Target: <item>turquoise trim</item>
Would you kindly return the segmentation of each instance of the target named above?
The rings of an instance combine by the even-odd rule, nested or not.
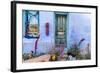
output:
[[[38,29],[40,33],[40,17],[39,19],[40,15],[40,11],[38,11]]]
[[[67,13],[67,51],[69,48],[69,13]]]

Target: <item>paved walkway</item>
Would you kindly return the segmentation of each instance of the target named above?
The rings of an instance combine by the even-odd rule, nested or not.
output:
[[[51,55],[48,54],[44,55],[34,58],[24,61],[24,63],[27,62],[48,62],[50,58],[50,56]]]

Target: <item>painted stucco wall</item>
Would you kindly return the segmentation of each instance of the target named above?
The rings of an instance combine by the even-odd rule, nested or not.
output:
[[[38,46],[37,53],[39,54],[40,53],[44,53],[48,51],[52,48],[54,47],[54,37],[55,33],[54,35],[55,28],[54,30],[55,27],[54,22],[54,13],[53,12],[41,11],[39,13],[39,21],[40,19],[39,24],[39,30],[40,38],[38,42]],[[36,39],[31,39],[23,38],[23,53],[26,53],[31,51],[32,49],[34,52],[35,48],[34,49],[35,45],[34,46]],[[50,35],[46,36],[45,31],[45,24],[48,23],[49,23],[50,27],[49,25],[49,34]],[[25,31],[25,27],[23,30]],[[26,33],[24,32],[23,32],[24,34]]]
[[[85,40],[81,45],[80,47],[82,48],[86,47],[87,43],[90,43],[91,31],[90,26],[91,28],[90,14],[80,13],[68,13],[67,23],[66,28],[67,26],[67,32],[66,37],[67,35],[67,47],[66,49],[70,48],[71,45],[76,42],[77,44],[83,37]],[[54,12],[50,12],[40,11],[39,14],[39,21],[40,19],[39,24],[40,40],[39,38],[37,53],[40,54],[38,53],[43,53],[48,52],[50,49],[54,48],[54,41],[55,33],[54,35],[55,31],[55,23]],[[34,46],[36,39],[29,39],[23,38],[23,53],[26,53],[31,51],[32,49],[34,52]],[[49,23],[50,27],[49,25],[49,36],[46,36],[45,31],[45,24],[48,23]],[[23,32],[24,34],[25,32],[24,33],[25,28],[24,27]],[[23,23],[23,28],[25,24],[25,23]],[[24,20],[22,21],[24,22]]]
[[[40,13],[39,17],[40,15],[40,20],[39,18],[40,22],[40,38],[38,44],[38,48],[40,49],[37,49],[38,54],[39,53],[43,52],[43,53],[47,52],[52,48],[54,47],[54,37],[55,33],[54,35],[55,30],[54,27],[55,29],[54,22],[54,14],[55,13],[51,12],[40,11],[39,15]],[[46,32],[45,24],[48,23],[49,23],[49,34],[47,37],[45,30]]]
[[[87,13],[69,13],[69,15],[68,22],[69,20],[68,25],[69,23],[68,28],[69,29],[68,32],[69,30],[68,35],[69,33],[68,38],[69,44],[68,42],[69,46],[68,44],[69,48],[73,43],[79,43],[80,40],[84,38],[85,39],[80,46],[80,48],[85,48],[89,42],[90,45],[91,35],[91,22],[90,18],[91,14]]]

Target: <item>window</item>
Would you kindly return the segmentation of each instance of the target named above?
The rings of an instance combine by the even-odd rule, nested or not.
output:
[[[39,12],[37,11],[28,10],[24,10],[24,15],[25,13],[24,17],[25,15],[24,19],[25,17],[25,27],[26,25],[25,30],[25,37],[27,38],[31,38],[38,37],[39,33]]]

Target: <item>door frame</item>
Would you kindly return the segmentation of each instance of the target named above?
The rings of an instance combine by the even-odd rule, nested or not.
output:
[[[68,44],[67,40],[67,36],[68,26],[67,28],[68,22],[67,24],[68,18],[68,12],[54,12],[54,19],[55,29],[54,36],[55,40],[54,38],[55,48],[56,46],[56,39],[55,41],[56,37],[56,26],[57,28],[56,23],[56,15],[59,14],[57,15],[62,15],[66,16],[66,25],[65,29],[67,29],[65,32],[66,37],[65,35],[66,41],[66,49],[67,47],[67,42]]]

